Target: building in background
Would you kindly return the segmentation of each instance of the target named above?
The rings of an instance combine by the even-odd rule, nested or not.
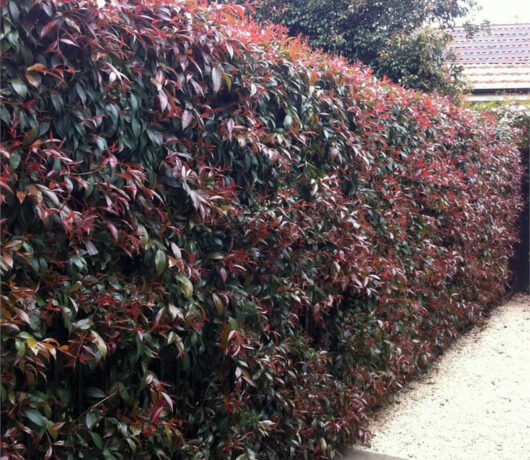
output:
[[[472,91],[467,100],[474,102],[512,99],[519,100],[530,100],[530,23],[521,24],[491,24],[488,30],[479,31],[470,39],[463,27],[456,28],[452,33],[454,40],[449,49],[456,55],[455,63],[462,66],[464,75],[468,81]]]

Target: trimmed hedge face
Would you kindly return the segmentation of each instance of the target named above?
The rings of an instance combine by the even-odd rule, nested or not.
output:
[[[333,456],[335,448],[363,435],[363,414],[428,362],[503,294],[508,277],[507,265],[515,239],[520,172],[518,151],[496,133],[495,120],[480,118],[445,101],[376,81],[367,70],[348,66],[344,61],[314,52],[274,28],[262,29],[243,17],[241,6],[203,6],[190,1],[121,3],[98,8],[90,1],[2,1],[1,163],[2,259],[2,452],[13,458],[308,458]]]

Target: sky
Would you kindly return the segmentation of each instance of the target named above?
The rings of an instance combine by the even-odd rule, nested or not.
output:
[[[482,22],[482,20],[488,20],[493,24],[499,24],[519,22],[522,23],[530,23],[530,0],[477,0],[477,5],[482,6],[482,10],[478,12],[473,22]]]

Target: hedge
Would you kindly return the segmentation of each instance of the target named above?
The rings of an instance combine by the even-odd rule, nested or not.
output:
[[[515,248],[515,254],[511,261],[510,268],[513,274],[511,285],[511,292],[524,291],[530,292],[530,101],[505,101],[487,104],[477,104],[472,107],[476,110],[493,112],[498,117],[498,131],[503,125],[507,131],[514,127],[520,130],[518,145],[520,151],[523,174],[521,186],[521,194],[523,201],[523,208],[520,214],[518,226],[519,230],[519,241]]]
[[[455,337],[501,298],[509,279],[508,262],[515,242],[521,172],[517,149],[511,146],[511,134],[498,131],[494,117],[479,117],[436,96],[427,96],[375,79],[369,70],[309,49],[301,40],[288,38],[280,27],[255,25],[240,6],[207,4],[190,0],[112,2],[100,9],[90,0],[2,0],[1,48],[1,250],[2,290],[1,447],[4,458],[144,458],[245,459],[328,458],[358,437],[365,438],[365,414],[433,360]]]

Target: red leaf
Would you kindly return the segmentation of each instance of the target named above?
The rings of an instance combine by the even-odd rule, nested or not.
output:
[[[0,178],[0,187],[5,189],[11,192],[12,192],[12,190],[4,179]]]
[[[119,238],[119,234],[117,228],[112,223],[108,222],[106,224],[113,237],[114,241],[117,243]]]
[[[40,38],[44,38],[48,33],[52,29],[59,24],[59,21],[57,19],[46,24],[41,31],[40,36]]]
[[[170,407],[172,411],[173,409],[173,402],[169,395],[163,392],[161,394],[168,404]]]
[[[151,422],[154,422],[159,419],[161,414],[163,410],[163,406],[159,406],[161,407],[157,408],[152,417]]]
[[[222,277],[223,282],[226,282],[227,278],[227,273],[225,269],[223,268],[222,267],[219,271],[220,273],[221,279]]]

